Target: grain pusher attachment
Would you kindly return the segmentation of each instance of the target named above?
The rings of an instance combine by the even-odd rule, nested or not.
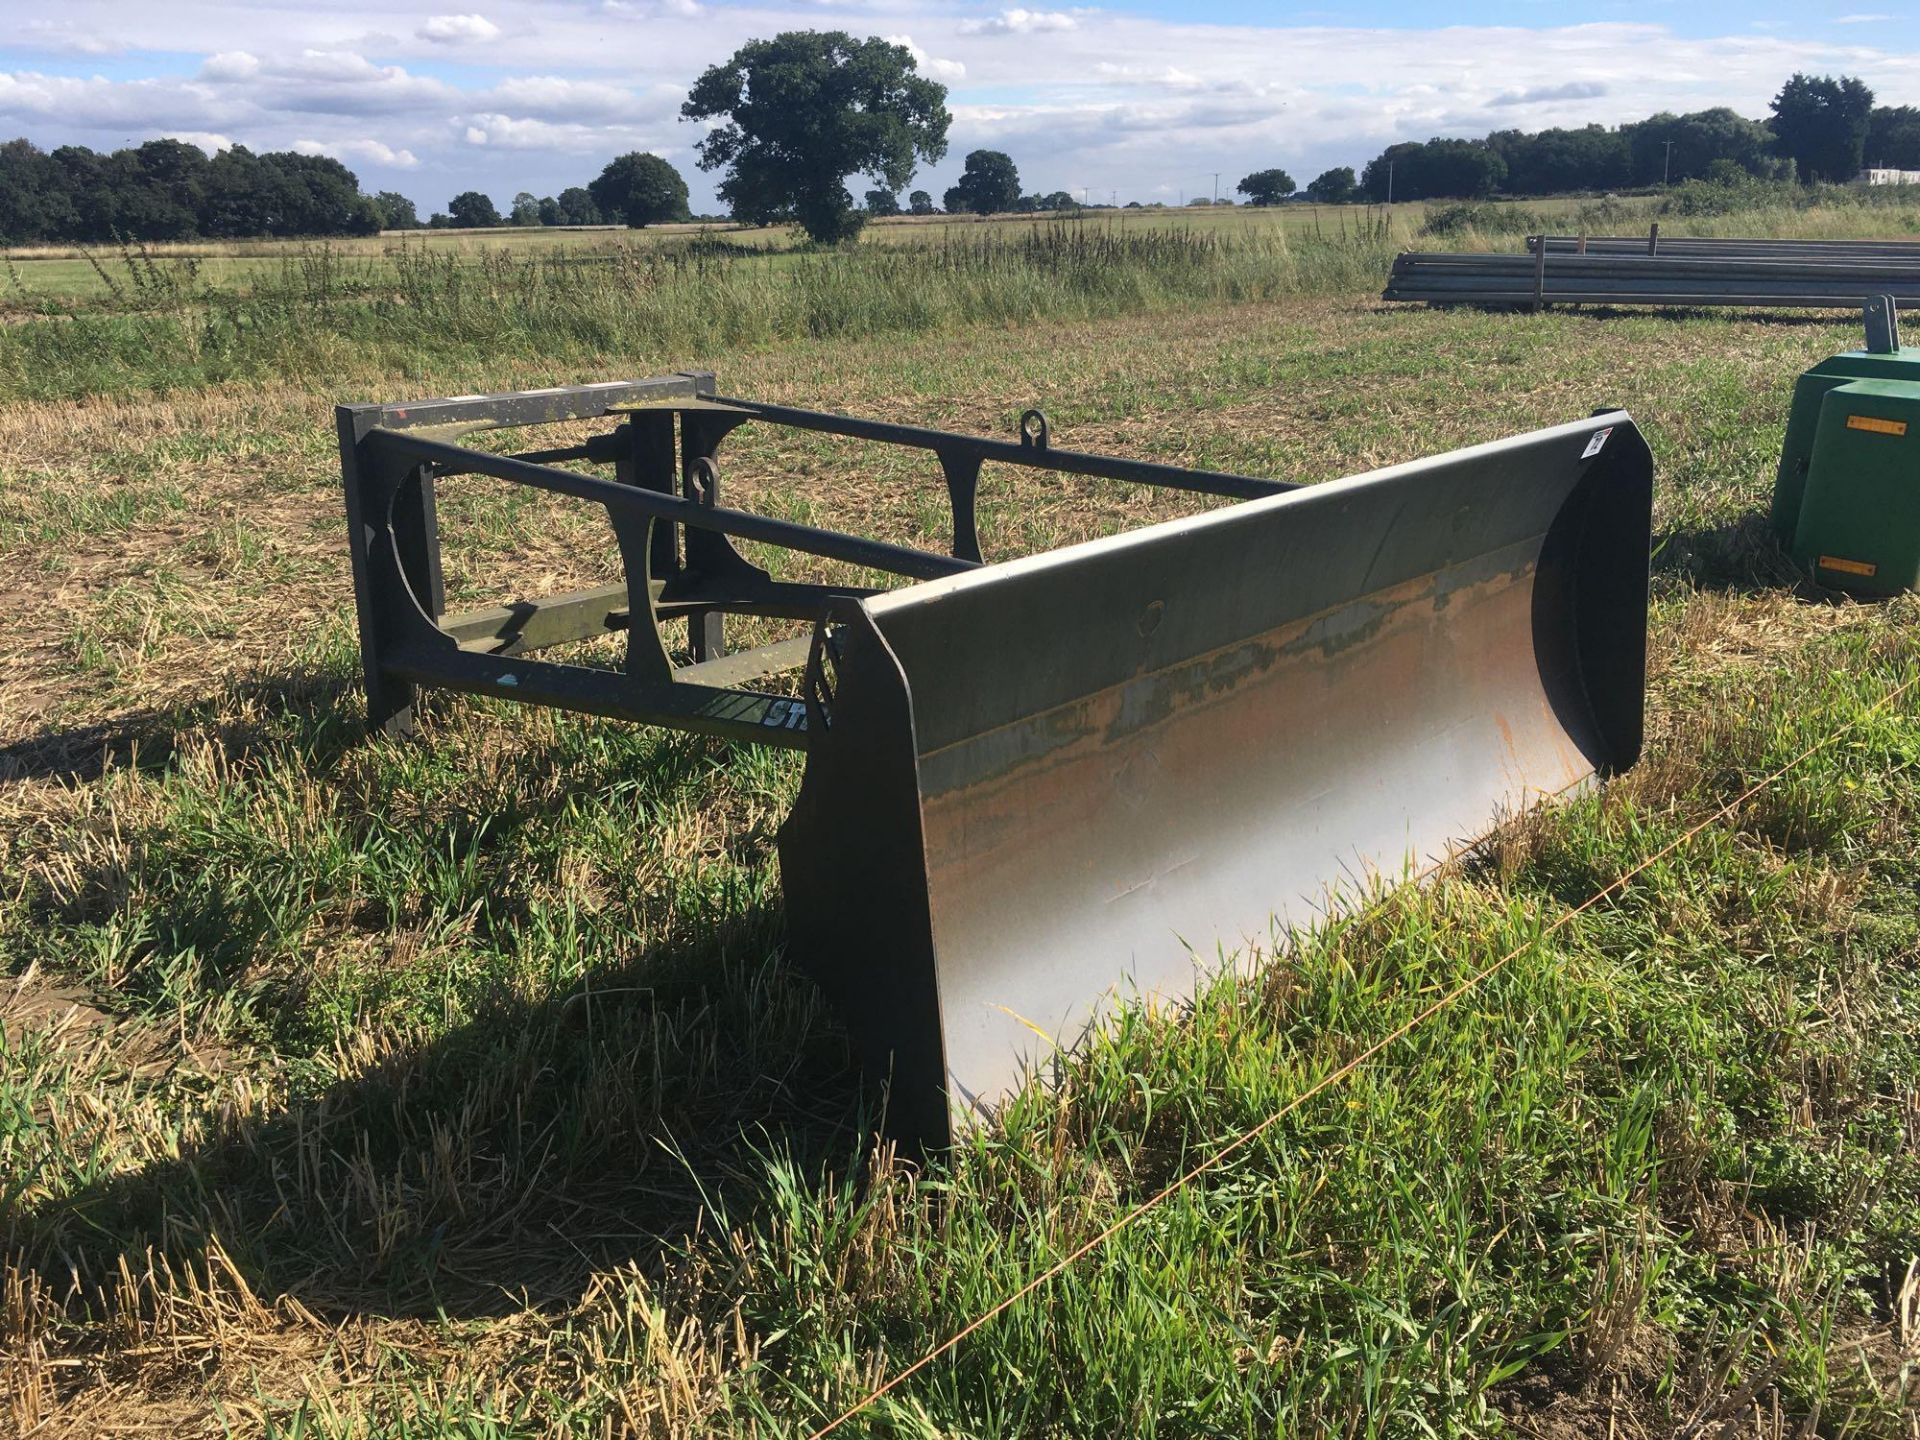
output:
[[[1118,998],[1190,995],[1217,959],[1318,917],[1370,885],[1422,872],[1517,811],[1633,762],[1640,746],[1652,469],[1646,444],[1623,412],[1308,488],[1051,449],[1043,418],[1024,418],[1020,442],[1002,442],[713,397],[710,377],[676,377],[639,402],[624,394],[618,442],[518,458],[482,453],[393,426],[442,405],[341,412],[364,649],[377,714],[399,714],[417,683],[440,684],[806,749],[800,798],[778,837],[792,954],[837,1002],[870,1068],[891,1078],[888,1127],[902,1137],[943,1144],[956,1113],[988,1108]],[[939,457],[953,508],[951,558],[725,509],[713,503],[717,438],[748,420],[926,448]],[[452,618],[434,610],[433,476],[486,473],[606,505],[628,564],[627,587]],[[1027,558],[982,565],[971,516],[981,460],[1193,489],[1244,503]],[[732,551],[734,535],[920,579],[890,592],[779,582]],[[522,658],[537,642],[628,629],[626,673]],[[812,618],[811,636],[729,657],[717,621],[725,612]],[[678,614],[690,620],[695,661],[672,668],[658,626]],[[799,696],[730,688],[802,660]],[[613,483],[544,462],[564,455],[624,463]],[[591,412],[580,392],[555,392],[552,419]],[[651,434],[646,465],[633,463],[636,428]],[[674,491],[673,413],[684,497]]]

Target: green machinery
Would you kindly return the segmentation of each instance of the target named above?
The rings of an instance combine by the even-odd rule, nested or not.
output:
[[[1866,347],[1831,357],[1803,375],[1797,383],[1773,497],[1772,522],[1783,543],[1819,584],[1863,595],[1889,595],[1920,588],[1920,348],[1900,346],[1894,301],[1884,295],[1866,303]]]

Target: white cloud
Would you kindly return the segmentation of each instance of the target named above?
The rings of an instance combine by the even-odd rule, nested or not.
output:
[[[1595,81],[1576,81],[1556,85],[1538,86],[1523,90],[1506,92],[1488,102],[1491,106],[1506,107],[1542,104],[1562,101],[1598,98],[1609,93],[1606,83]]]
[[[966,68],[964,63],[954,60],[935,58],[914,42],[911,36],[901,34],[883,36],[888,43],[898,45],[908,51],[920,72],[934,79],[949,83],[958,82],[966,77]]]
[[[1848,25],[1893,22],[1899,18],[1891,14],[1877,13],[1857,13],[1837,17],[1831,22],[1838,25]]]
[[[116,54],[125,49],[124,42],[113,36],[60,20],[37,19],[29,21],[12,31],[10,38],[12,44],[22,49],[51,53],[97,56]]]
[[[658,154],[663,147],[637,146],[619,132],[587,124],[559,122],[497,113],[480,113],[455,119],[467,145],[514,151],[552,151],[580,154],[597,154],[607,159],[619,151],[637,148],[653,148]]]
[[[257,57],[247,51],[222,51],[209,56],[202,64],[199,71],[199,78],[210,81],[235,82],[251,79],[260,71],[261,63]]]
[[[602,0],[601,8],[605,13],[617,15],[695,17],[704,14],[698,0]]]
[[[658,104],[649,106],[630,88],[601,81],[548,76],[509,77],[479,97],[487,101],[487,109],[529,115],[539,118],[585,122],[631,119],[649,111],[664,108]]]
[[[197,146],[211,156],[221,151],[232,148],[234,141],[229,137],[215,133],[200,131],[171,131],[165,137]]]
[[[400,169],[415,169],[420,162],[410,149],[403,148],[395,149],[375,139],[349,139],[326,142],[309,139],[295,140],[292,147],[296,152],[307,155],[323,155],[349,163],[360,163]]]
[[[459,91],[441,80],[415,75],[398,65],[378,65],[354,51],[309,49],[292,56],[263,59],[256,78],[275,109],[299,112],[350,115],[388,115],[442,108],[457,103]]]
[[[489,41],[501,35],[501,28],[480,14],[433,15],[422,25],[417,33],[422,39],[439,44],[460,44]]]
[[[0,129],[15,128],[36,136],[52,126],[57,136],[65,126],[114,133],[114,144],[134,133],[144,137],[225,127],[233,112],[194,84],[148,79],[115,82],[101,77],[53,76],[32,72],[0,72]]]
[[[1074,15],[1060,11],[1034,11],[1020,8],[1002,10],[997,16],[961,22],[960,31],[967,34],[1027,34],[1049,32],[1062,32],[1075,29],[1078,23]]]

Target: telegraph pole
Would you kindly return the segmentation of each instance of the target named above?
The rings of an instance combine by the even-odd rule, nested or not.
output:
[[[1665,153],[1663,165],[1663,189],[1670,184],[1670,171],[1671,151],[1673,147],[1674,141],[1670,139],[1664,142],[1665,148]]]
[[[1219,187],[1218,189],[1219,172],[1212,172],[1213,184],[1213,203],[1217,206],[1219,198]]]
[[[1389,209],[1392,203],[1394,170],[1394,162],[1390,160],[1388,172],[1387,183],[1386,203]]]

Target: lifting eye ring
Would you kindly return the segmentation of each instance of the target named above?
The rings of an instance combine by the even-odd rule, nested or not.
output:
[[[691,498],[702,504],[712,504],[717,489],[718,469],[711,458],[703,456],[695,459],[687,466],[686,481]]]
[[[1020,442],[1023,447],[1046,451],[1050,442],[1050,427],[1045,412],[1034,407],[1023,412],[1019,421]]]

